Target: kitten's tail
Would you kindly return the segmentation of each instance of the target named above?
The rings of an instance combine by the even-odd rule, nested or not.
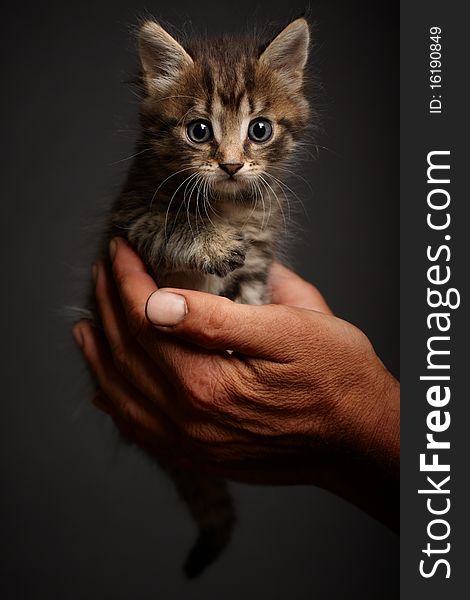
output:
[[[171,474],[181,498],[187,505],[200,530],[194,545],[190,551],[184,565],[184,572],[188,578],[195,578],[202,574],[204,570],[218,558],[230,541],[235,521],[233,501],[225,481],[179,470],[172,470]]]

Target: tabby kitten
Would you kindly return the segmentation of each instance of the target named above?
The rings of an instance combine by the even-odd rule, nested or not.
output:
[[[270,302],[267,275],[277,251],[282,226],[284,193],[282,178],[287,163],[298,146],[298,140],[309,119],[308,104],[303,91],[304,70],[309,49],[309,29],[305,19],[299,18],[288,25],[267,45],[253,37],[189,38],[180,43],[154,21],[143,23],[139,37],[143,96],[140,109],[141,133],[135,156],[123,189],[113,208],[105,243],[114,235],[125,236],[140,255],[160,286],[183,287],[214,293],[242,303],[259,304]],[[199,526],[199,537],[184,567],[188,576],[196,576],[219,555],[229,540],[234,522],[232,503],[224,482],[180,472],[170,471],[180,494]]]

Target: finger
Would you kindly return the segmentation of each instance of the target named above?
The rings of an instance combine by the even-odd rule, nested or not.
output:
[[[103,412],[104,412],[112,416],[113,411],[111,402],[107,398],[103,392],[99,390],[100,391],[96,392],[92,400],[92,403]]]
[[[204,370],[207,374],[209,363],[217,363],[217,356],[209,356],[200,351],[196,352],[194,348],[177,339],[164,335],[156,331],[146,316],[146,308],[147,300],[157,288],[156,284],[146,271],[144,265],[140,259],[127,243],[120,238],[115,238],[111,245],[110,252],[113,263],[112,269],[116,285],[130,331],[151,358],[153,363],[157,365],[170,377],[178,383],[183,380],[186,372]],[[176,306],[161,307],[160,317],[166,320],[177,318],[180,311],[186,311],[185,299],[177,295],[176,300]],[[97,292],[103,311],[103,316],[106,320],[106,290],[101,289],[102,283],[106,284],[106,280],[98,277],[97,284]],[[110,323],[106,330],[113,342],[119,345],[119,340],[114,337],[115,325]]]
[[[166,288],[154,292],[149,298],[147,304],[147,318],[161,330],[209,350],[234,350],[246,356],[263,358],[282,361],[289,355],[293,340],[297,340],[306,325],[301,315],[301,309],[278,305],[257,306],[237,304],[223,297],[191,290]]]
[[[150,294],[157,290],[157,285],[147,272],[146,268],[143,262],[126,241],[121,238],[114,238],[110,244],[110,255],[112,263],[112,271],[119,295],[123,304],[124,310],[131,332],[134,336],[138,336],[142,328],[146,327],[148,324],[145,318],[145,308],[147,300]]]
[[[149,454],[158,458],[158,460],[174,467],[186,469],[193,469],[193,459],[189,458],[188,454],[191,455],[191,450],[185,447],[181,439],[176,445],[173,437],[171,444],[162,436],[158,436],[153,432],[135,423],[126,422],[106,395],[100,390],[95,395],[92,402],[99,409],[110,416],[123,437],[130,442],[136,444]]]
[[[149,328],[149,323],[159,326],[159,330],[208,350],[234,350],[248,356],[284,361],[292,348],[292,343],[301,333],[304,325],[296,312],[301,310],[280,305],[254,306],[236,304],[225,298],[206,293],[187,290],[157,290],[156,284],[146,272],[143,263],[126,242],[120,239],[115,239],[113,267],[113,273],[131,331],[149,354],[169,375],[182,376],[188,364],[197,371],[196,361],[203,368],[205,357],[194,352],[192,348],[180,344],[169,338],[158,338]],[[227,370],[227,361],[212,355],[212,362]]]
[[[149,398],[168,414],[173,414],[176,407],[173,401],[174,391],[162,372],[144,351],[141,346],[130,333],[128,324],[123,311],[122,305],[109,271],[103,263],[97,263],[95,289],[97,302],[102,324],[110,349],[115,364],[122,375],[147,398]]]
[[[276,261],[272,266],[269,279],[272,293],[272,302],[278,304],[283,304],[318,311],[327,314],[333,314],[322,295],[317,288],[283,265]]]
[[[81,349],[90,368],[106,398],[110,401],[108,408],[112,407],[113,413],[119,416],[120,420],[131,425],[139,426],[151,431],[163,442],[170,444],[175,443],[175,428],[169,419],[160,411],[143,397],[129,383],[116,368],[109,350],[95,327],[89,321],[80,321],[73,329],[74,337]]]

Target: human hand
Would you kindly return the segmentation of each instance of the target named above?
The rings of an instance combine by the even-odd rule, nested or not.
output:
[[[381,363],[366,336],[354,326],[333,316],[317,289],[278,264],[272,272],[273,303],[266,306],[239,305],[221,297],[188,290],[159,290],[141,261],[122,239],[113,241],[112,272],[103,262],[97,266],[96,293],[105,336],[84,320],[73,329],[102,392],[96,404],[111,415],[120,429],[132,440],[161,459],[182,466],[233,479],[266,483],[313,483],[340,494],[390,523],[394,516],[390,498],[395,495],[398,460],[398,384]]]

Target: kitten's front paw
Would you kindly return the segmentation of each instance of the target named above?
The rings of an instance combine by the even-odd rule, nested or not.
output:
[[[245,262],[246,253],[248,249],[248,244],[244,239],[240,237],[229,248],[225,248],[223,252],[221,252],[219,256],[214,258],[206,263],[205,268],[206,272],[220,277],[224,277],[233,271],[243,266]]]

